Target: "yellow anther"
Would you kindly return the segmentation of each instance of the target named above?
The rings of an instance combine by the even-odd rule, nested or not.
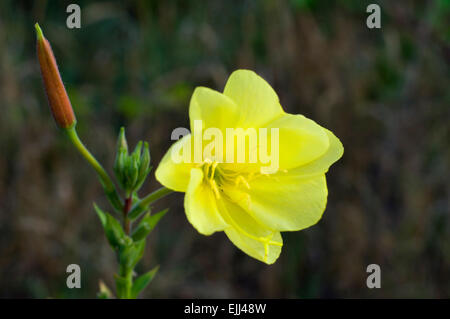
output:
[[[220,191],[217,183],[215,179],[214,180],[215,175],[215,171],[217,167],[218,163],[218,162],[214,161],[214,162],[210,160],[212,159],[207,158],[206,158],[203,164],[204,176],[207,181],[209,184],[216,198],[219,199],[221,198],[220,193]]]

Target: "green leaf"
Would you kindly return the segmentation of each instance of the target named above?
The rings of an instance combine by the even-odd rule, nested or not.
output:
[[[116,249],[127,244],[131,242],[131,240],[124,232],[120,222],[108,213],[101,210],[94,202],[94,207],[103,227],[107,238],[109,243],[113,249]]]
[[[106,224],[107,218],[104,212],[99,208],[95,202],[94,203],[94,208],[100,220],[103,227],[105,227]]]
[[[145,240],[140,240],[129,245],[121,246],[119,249],[119,262],[122,268],[130,270],[134,268],[135,266],[140,260],[143,256],[146,244]]]
[[[139,202],[135,202],[137,203],[133,206],[128,215],[128,217],[130,220],[134,220],[136,219],[142,214],[149,209],[149,205],[141,205],[141,203]]]
[[[141,291],[147,287],[147,286],[152,280],[156,274],[159,268],[159,265],[158,265],[148,272],[144,274],[137,278],[133,284],[131,292],[131,297],[133,298],[137,298],[137,297]]]
[[[116,219],[111,215],[107,213],[105,213],[106,221],[104,228],[106,236],[111,246],[115,249],[120,248],[120,247],[125,245],[126,243],[126,237],[127,237],[119,221]]]
[[[153,215],[150,215],[150,213],[147,213],[142,219],[134,231],[131,237],[135,241],[144,239],[154,228],[163,216],[167,213],[168,209],[166,209]]]
[[[144,239],[151,231],[151,227],[147,220],[146,219],[147,216],[149,216],[149,214],[148,212],[146,216],[144,216],[144,217],[139,224],[134,230],[131,236],[133,240],[134,241],[138,241]]]
[[[122,202],[115,188],[110,189],[107,185],[107,183],[100,178],[99,179],[101,184],[102,184],[105,194],[107,197],[109,201],[112,206],[116,211],[117,212],[121,213],[123,209],[122,204]]]
[[[152,229],[153,229],[163,216],[168,212],[168,208],[165,209],[155,214],[150,216],[149,221],[151,228]]]

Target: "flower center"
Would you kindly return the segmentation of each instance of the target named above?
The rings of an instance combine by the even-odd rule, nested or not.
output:
[[[230,183],[236,187],[242,185],[248,189],[250,189],[250,185],[247,181],[254,177],[252,173],[247,173],[245,176],[239,172],[228,170],[220,166],[218,162],[207,159],[202,165],[204,176],[205,179],[210,186],[218,200],[221,199],[221,193],[223,193],[223,185],[226,183]],[[235,229],[246,236],[262,243],[264,247],[264,260],[267,260],[269,253],[269,245],[281,246],[282,244],[271,239],[275,233],[273,232],[264,237],[254,236],[243,229],[232,217],[226,210],[225,213],[227,217],[227,221],[231,223]]]
[[[238,172],[227,170],[220,166],[218,162],[206,159],[202,166],[204,177],[210,186],[214,193],[217,199],[221,199],[222,186],[227,183],[236,186],[242,185],[248,189],[250,189],[250,186],[247,180],[249,176],[246,177]]]

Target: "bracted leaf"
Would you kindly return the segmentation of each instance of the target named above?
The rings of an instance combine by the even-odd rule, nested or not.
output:
[[[145,248],[145,240],[142,240],[126,245],[120,247],[118,256],[120,265],[127,269],[133,269],[143,256]]]
[[[167,213],[168,209],[166,209],[153,215],[150,215],[150,213],[148,213],[143,217],[138,225],[132,235],[133,240],[135,240],[135,241],[144,239],[154,228],[163,216]]]
[[[113,216],[108,213],[103,211],[94,203],[94,207],[104,229],[108,241],[113,248],[116,249],[126,243],[126,236],[123,230],[121,224]]]
[[[159,268],[159,265],[158,265],[148,272],[144,274],[137,278],[133,284],[131,292],[131,297],[133,298],[137,298],[137,297],[141,291],[143,291],[152,280],[156,274]]]
[[[106,224],[107,218],[104,212],[99,208],[95,202],[94,203],[94,208],[100,220],[103,227],[105,227]]]

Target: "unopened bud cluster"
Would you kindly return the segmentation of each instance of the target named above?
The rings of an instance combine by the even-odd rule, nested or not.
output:
[[[130,155],[128,151],[128,145],[126,140],[124,127],[122,127],[120,131],[117,143],[117,153],[114,165],[114,173],[120,185],[127,195],[127,196],[139,190],[151,170],[150,161],[150,153],[148,143],[146,142],[139,141],[134,150]]]

